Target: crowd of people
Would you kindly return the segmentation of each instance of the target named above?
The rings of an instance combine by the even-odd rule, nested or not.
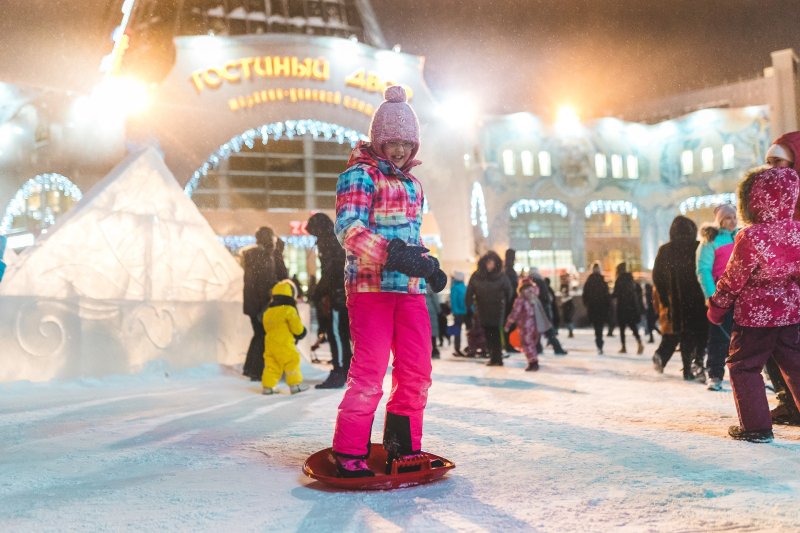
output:
[[[319,281],[310,280],[307,296],[317,323],[317,347],[323,338],[330,344],[332,372],[317,388],[346,388],[336,419],[331,457],[341,477],[374,476],[367,464],[372,422],[381,396],[383,379],[392,355],[392,388],[386,407],[383,445],[387,452],[387,473],[394,460],[413,466],[421,451],[423,413],[431,380],[432,363],[447,343],[455,357],[485,357],[487,366],[503,366],[506,355],[520,350],[528,361],[525,371],[538,371],[543,350],[549,346],[555,356],[567,355],[558,332],[562,327],[572,339],[578,302],[583,304],[599,356],[603,355],[608,338],[619,328],[619,353],[628,353],[627,332],[633,337],[637,356],[658,332],[661,340],[651,360],[659,373],[679,349],[685,380],[706,382],[709,390],[720,390],[727,363],[740,424],[729,429],[730,437],[757,442],[772,440],[772,423],[800,423],[795,398],[800,391],[800,228],[798,157],[800,131],[778,139],[768,152],[768,166],[753,171],[741,183],[738,202],[745,228],[739,229],[736,209],[730,205],[717,206],[714,223],[699,229],[691,219],[678,215],[671,224],[668,241],[658,249],[650,284],[637,282],[625,263],[618,264],[612,290],[598,265],[594,264],[578,299],[568,280],[561,282],[558,293],[536,267],[519,272],[515,269],[515,250],[507,250],[503,260],[494,250],[481,255],[471,276],[456,270],[448,277],[420,240],[423,188],[411,171],[418,164],[419,124],[401,86],[388,87],[370,125],[370,141],[358,143],[337,183],[336,219],[317,212],[307,221],[308,232],[315,237],[320,265]],[[256,246],[244,253],[244,309],[254,328],[243,371],[252,380],[261,380],[264,394],[273,394],[282,375],[293,394],[305,391],[296,343],[306,332],[296,309],[301,288],[296,277],[291,281],[282,257],[282,241],[265,226],[256,233]],[[781,403],[770,414],[761,373],[765,364]],[[449,297],[443,301],[438,294],[449,284]]]

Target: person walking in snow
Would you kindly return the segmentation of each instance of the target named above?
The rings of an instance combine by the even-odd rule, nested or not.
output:
[[[659,295],[661,305],[668,311],[673,334],[679,335],[684,379],[691,380],[705,381],[703,361],[708,332],[708,325],[705,319],[706,309],[704,296],[696,275],[697,226],[691,219],[680,215],[674,218],[669,231],[670,240],[659,248],[654,263],[652,276],[655,287]]]
[[[505,331],[510,331],[512,326],[516,325],[519,332],[523,352],[528,360],[526,371],[539,371],[538,348],[540,331],[546,331],[552,327],[540,302],[537,285],[528,277],[522,277],[519,281],[518,295],[512,308],[505,325]]]
[[[661,340],[652,358],[654,369],[659,373],[663,374],[665,366],[672,357],[680,342],[680,336],[673,332],[669,310],[666,306],[662,305],[660,295],[657,289],[653,286],[652,291],[653,305],[654,311],[658,317],[658,323],[660,331]]]
[[[447,277],[421,244],[420,230],[424,197],[421,183],[410,172],[419,162],[414,158],[420,146],[419,123],[402,86],[390,86],[385,91],[385,100],[374,113],[369,129],[370,143],[359,142],[351,154],[346,171],[339,176],[337,187],[335,231],[346,252],[345,283],[354,351],[344,396],[339,406],[333,438],[332,453],[339,475],[347,478],[374,476],[365,460],[369,453],[372,424],[382,393],[382,386],[391,353],[393,357],[392,388],[386,407],[383,443],[388,455],[387,468],[395,461],[414,458],[421,452],[424,410],[431,381],[431,330],[425,300],[426,290],[441,291],[446,285]]]
[[[461,352],[461,335],[462,327],[466,322],[467,310],[465,301],[466,291],[466,287],[464,281],[465,276],[463,272],[458,271],[454,271],[451,279],[450,298],[450,305],[454,320],[454,333],[453,337],[454,355],[459,356],[464,356],[465,354]]]
[[[645,285],[644,295],[645,293],[645,306],[646,334],[649,336],[648,343],[654,343],[653,331],[661,334],[657,323],[658,319],[658,315],[653,300],[653,284],[648,282]]]
[[[800,395],[800,286],[797,281],[800,276],[800,221],[792,220],[800,193],[800,178],[791,167],[752,171],[740,184],[738,194],[740,218],[747,225],[736,235],[733,252],[725,272],[717,283],[716,291],[709,300],[708,320],[714,324],[721,324],[730,307],[734,307],[734,324],[727,364],[740,424],[730,427],[728,433],[732,438],[754,442],[769,442],[773,439],[772,420],[761,373],[767,360],[773,356],[795,399]]]
[[[617,321],[619,326],[621,346],[620,353],[626,353],[625,330],[626,327],[630,328],[634,337],[637,342],[637,354],[641,354],[644,349],[638,330],[638,324],[641,318],[642,310],[642,300],[636,289],[636,284],[631,273],[627,272],[625,263],[624,262],[617,265],[616,269],[617,275],[612,296],[616,303]]]
[[[253,381],[261,381],[263,372],[264,334],[262,319],[262,315],[270,301],[272,288],[278,280],[275,272],[274,255],[274,242],[275,238],[273,230],[268,227],[260,227],[256,233],[256,246],[243,252],[242,260],[244,273],[243,280],[243,311],[250,319],[253,331],[242,373]]]
[[[479,259],[477,269],[470,278],[467,288],[465,300],[468,306],[475,304],[480,321],[479,326],[482,330],[486,340],[490,358],[486,366],[503,366],[503,358],[501,333],[505,319],[506,304],[511,298],[512,289],[508,279],[503,270],[503,263],[498,254],[493,251],[489,251]]]
[[[507,317],[510,312],[517,295],[514,291],[518,285],[519,277],[515,269],[516,251],[510,248],[505,251],[504,267],[504,271],[511,287],[512,287],[512,295],[510,299],[507,303],[505,313]],[[505,350],[511,353],[515,353],[518,351],[509,343],[509,331],[503,333],[503,343]]]
[[[283,374],[292,394],[306,391],[309,387],[302,382],[303,378],[300,368],[300,356],[295,343],[306,335],[306,330],[301,321],[296,308],[297,289],[291,280],[285,279],[275,284],[272,290],[272,299],[263,316],[263,325],[265,332],[264,370],[262,378],[263,395],[271,395],[275,393],[275,388]]]
[[[738,223],[735,206],[723,203],[714,209],[715,221],[713,225],[704,226],[701,231],[703,241],[697,255],[697,275],[706,301],[716,290],[716,283],[724,272],[732,252]],[[710,325],[706,349],[707,355],[708,390],[720,391],[725,371],[725,360],[728,354],[733,323],[733,311],[731,308],[720,326]]]
[[[563,284],[560,288],[560,301],[561,319],[568,332],[568,338],[574,338],[574,325],[575,303],[573,297],[570,293],[570,289],[568,284]]]
[[[598,263],[595,263],[592,267],[592,272],[587,279],[583,287],[582,298],[583,303],[587,310],[589,320],[594,330],[596,347],[599,355],[603,355],[604,338],[603,340],[604,327],[608,320],[610,296],[607,282],[604,278]]]
[[[310,301],[319,302],[321,311],[325,316],[320,322],[330,346],[333,369],[325,380],[314,387],[320,389],[339,388],[344,387],[351,362],[352,354],[349,317],[346,304],[344,273],[346,259],[344,250],[336,238],[333,221],[325,213],[316,213],[309,218],[306,227],[307,232],[316,238],[316,243],[321,269],[320,279],[313,291],[309,288]]]
[[[789,425],[800,426],[800,405],[797,398],[793,397],[773,357],[767,360],[765,368],[773,386],[778,404],[772,411],[773,423]],[[769,166],[775,168],[793,168],[796,172],[800,172],[800,131],[785,133],[775,140],[766,153],[766,161]],[[796,207],[794,219],[800,221],[800,211]]]
[[[567,351],[562,346],[557,336],[556,329],[554,325],[557,318],[557,305],[555,305],[555,296],[549,284],[549,277],[547,281],[541,275],[537,267],[533,267],[530,272],[530,277],[537,286],[539,290],[539,297],[551,327],[547,330],[540,333],[547,339],[547,344],[553,347],[554,355],[566,355]],[[541,344],[538,349],[540,354],[542,351]]]

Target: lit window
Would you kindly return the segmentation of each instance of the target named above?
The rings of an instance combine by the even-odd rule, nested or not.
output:
[[[528,151],[522,151],[520,155],[521,161],[522,174],[526,176],[534,176],[534,161],[532,152]]]
[[[611,157],[611,162],[612,176],[615,178],[623,178],[623,163],[622,156],[618,154],[613,154]]]
[[[607,178],[607,159],[605,154],[597,153],[595,156],[595,162],[596,176],[599,178]]]
[[[628,155],[626,159],[627,171],[629,179],[638,179],[639,175],[638,158],[633,155]]]
[[[551,160],[549,152],[545,151],[540,151],[538,154],[540,173],[543,176],[550,176],[552,172],[551,165]]]
[[[503,166],[503,171],[505,175],[515,175],[514,160],[514,154],[512,150],[505,150],[502,152]]]
[[[681,172],[683,176],[687,176],[693,174],[693,152],[690,150],[684,150],[681,155]]]
[[[735,164],[735,153],[733,144],[725,144],[722,148],[722,168],[726,170],[734,168]]]
[[[714,158],[713,149],[710,147],[704,147],[701,152],[701,160],[702,172],[712,172],[714,168]]]

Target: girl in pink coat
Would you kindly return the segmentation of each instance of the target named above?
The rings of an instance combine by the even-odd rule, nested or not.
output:
[[[514,304],[505,324],[505,331],[508,332],[515,323],[518,327],[523,351],[528,361],[527,371],[535,371],[539,370],[537,345],[539,344],[541,333],[549,330],[552,326],[548,320],[539,298],[539,289],[532,279],[523,276],[519,281],[518,297],[514,300]]]
[[[800,260],[800,222],[792,220],[800,191],[800,179],[795,171],[789,168],[772,168],[753,172],[740,185],[738,193],[741,219],[747,226],[736,235],[732,256],[725,272],[717,283],[717,290],[709,301],[708,319],[715,324],[720,324],[729,308],[734,307],[734,325],[727,362],[740,424],[729,428],[729,435],[735,439],[769,443],[773,438],[771,417],[761,372],[768,358],[773,355],[794,397],[800,394]]]

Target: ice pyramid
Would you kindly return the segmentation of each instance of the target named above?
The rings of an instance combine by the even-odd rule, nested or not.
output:
[[[183,367],[209,362],[231,363],[243,359],[250,321],[241,313],[242,271],[190,199],[185,194],[156,151],[149,149],[129,157],[99,183],[34,246],[19,256],[9,276],[0,285],[0,381],[27,379],[35,381],[138,371],[150,360],[163,359],[172,366]]]

